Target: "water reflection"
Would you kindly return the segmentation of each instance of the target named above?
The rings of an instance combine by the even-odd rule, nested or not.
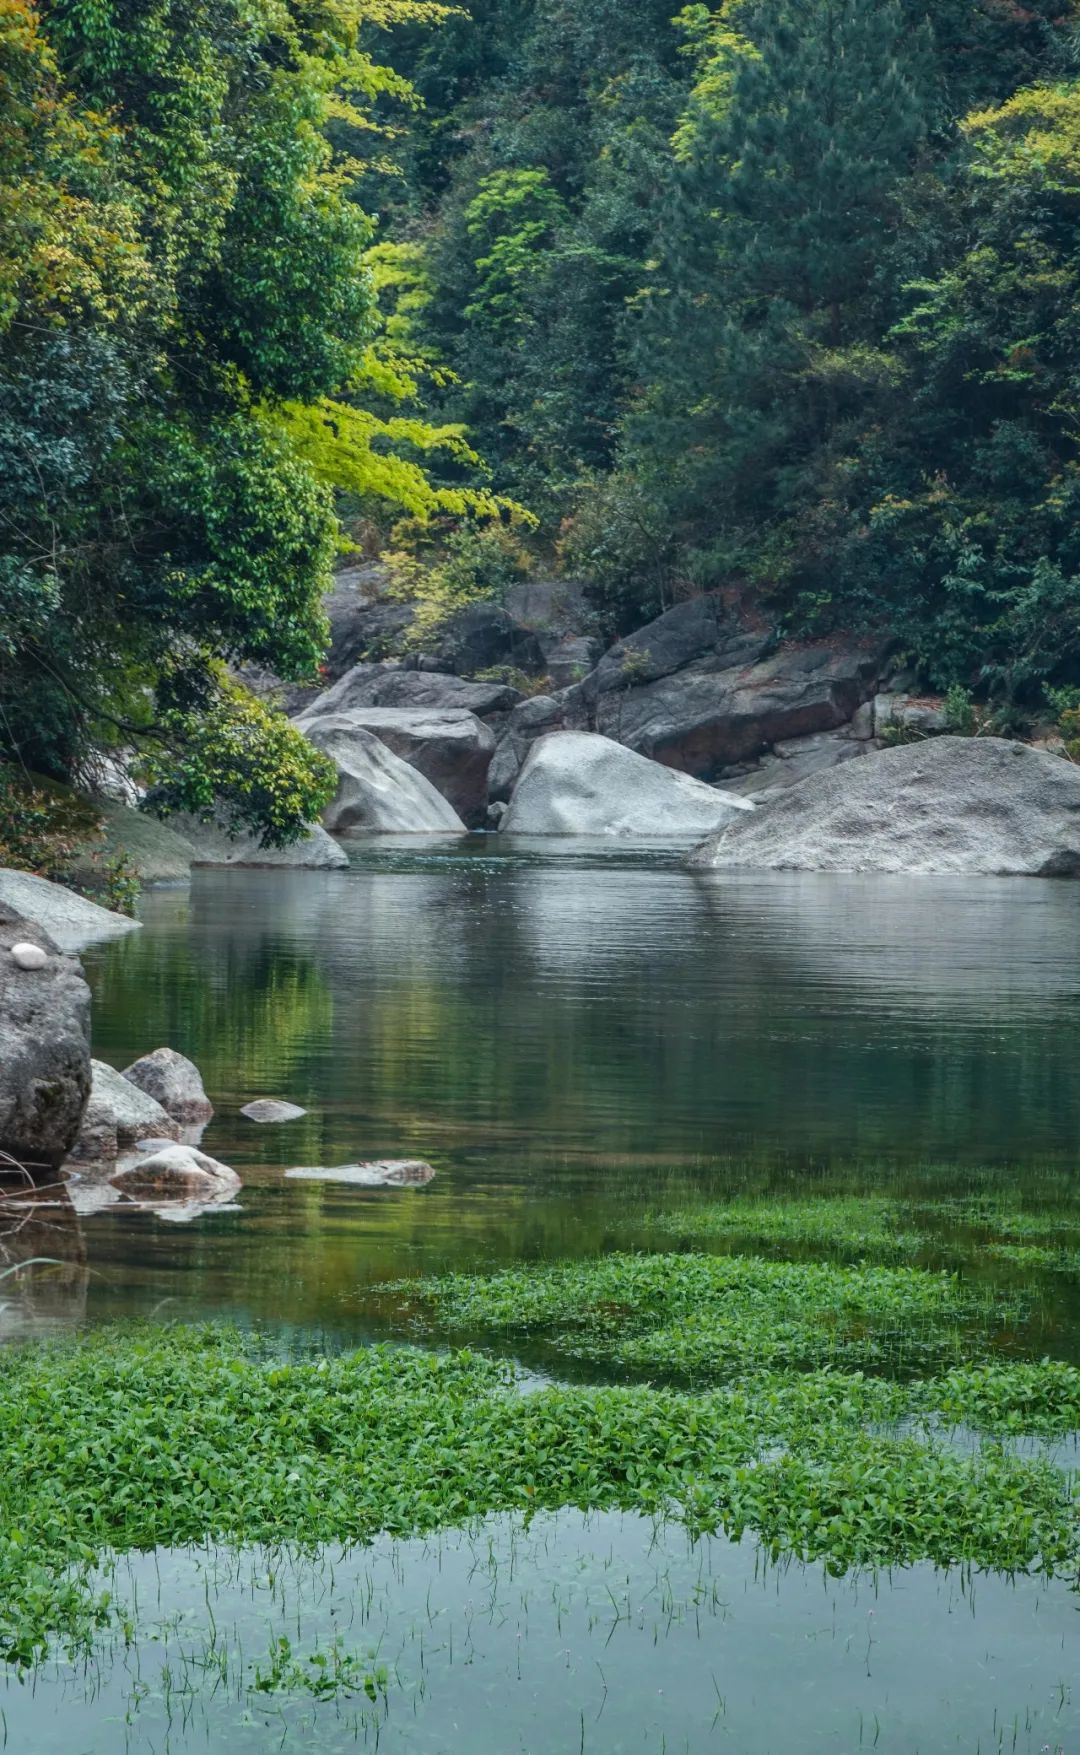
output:
[[[207,1555],[169,1551],[124,1562],[111,1582],[122,1601],[137,1595],[151,1640],[104,1649],[86,1668],[46,1668],[30,1687],[9,1680],[1,1701],[9,1746],[43,1755],[111,1755],[119,1747],[178,1755],[231,1751],[380,1751],[382,1755],[567,1755],[667,1755],[729,1747],[759,1755],[821,1755],[874,1747],[883,1755],[940,1755],[953,1750],[1071,1750],[1080,1732],[1080,1702],[1075,1695],[1075,1596],[1061,1585],[913,1569],[878,1579],[829,1580],[817,1569],[769,1570],[751,1544],[699,1541],[628,1515],[540,1515],[527,1527],[507,1516],[432,1541],[378,1541],[371,1549],[304,1559],[277,1554]]]
[[[85,1239],[68,1191],[62,1186],[20,1189],[8,1184],[0,1192],[0,1340],[36,1336],[78,1324],[85,1318],[89,1275]]]
[[[218,1112],[203,1147],[243,1175],[243,1211],[186,1232],[102,1217],[90,1245],[116,1293],[148,1282],[132,1299],[183,1295],[189,1308],[235,1306],[264,1315],[338,1322],[341,1290],[383,1274],[580,1252],[640,1241],[634,1219],[671,1174],[696,1187],[725,1186],[735,1163],[803,1180],[855,1165],[865,1187],[937,1162],[966,1178],[987,1164],[1022,1184],[1036,1160],[1071,1171],[1079,1132],[1080,886],[1039,882],[690,874],[667,853],[635,848],[522,844],[472,836],[451,846],[380,843],[359,848],[348,873],[199,872],[190,890],[148,893],[145,930],[90,955],[96,1052],[117,1065],[166,1042],[199,1063]],[[284,1168],[406,1156],[428,1160],[439,1173],[429,1190],[393,1192],[284,1184]],[[300,1121],[260,1131],[237,1113],[258,1096],[289,1098],[309,1111]]]

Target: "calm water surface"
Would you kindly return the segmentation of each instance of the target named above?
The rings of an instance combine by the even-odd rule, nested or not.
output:
[[[647,1208],[732,1192],[884,1191],[926,1201],[986,1190],[1057,1203],[1073,1190],[1080,1135],[1080,884],[690,875],[663,849],[468,840],[359,843],[347,873],[204,872],[187,888],[146,894],[143,932],[88,954],[96,1053],[118,1067],[166,1042],[197,1061],[217,1111],[202,1143],[244,1178],[238,1207],[182,1226],[141,1212],[86,1216],[71,1249],[87,1258],[41,1297],[51,1319],[105,1321],[132,1314],[225,1315],[277,1331],[288,1346],[353,1344],[390,1333],[364,1291],[381,1280],[445,1267],[474,1268],[645,1244]],[[628,1519],[566,1516],[523,1528],[506,1519],[432,1543],[395,1542],[307,1563],[166,1553],[123,1563],[124,1583],[160,1636],[102,1654],[86,1673],[61,1666],[0,1694],[7,1745],[30,1755],[368,1749],[424,1755],[607,1755],[732,1749],[746,1755],[811,1752],[1080,1751],[1078,1596],[1064,1585],[909,1570],[878,1581],[826,1580],[819,1569],[764,1570],[752,1543],[699,1542]],[[283,1634],[300,1660],[339,1641],[380,1673],[375,1699],[267,1701],[254,1684]],[[438,1174],[424,1189],[372,1191],[284,1180],[285,1169],[404,1155],[426,1158]],[[1080,1358],[1080,1301],[1068,1276],[1048,1276],[1020,1349]],[[303,1104],[304,1120],[260,1129],[238,1111],[262,1095]],[[956,1241],[943,1207],[923,1258],[944,1261]],[[1023,1283],[1025,1270],[971,1258],[969,1270]]]

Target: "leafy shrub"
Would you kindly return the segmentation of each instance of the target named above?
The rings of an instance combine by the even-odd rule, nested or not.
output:
[[[498,520],[481,524],[467,523],[458,525],[442,538],[439,548],[427,560],[420,551],[404,549],[385,552],[381,558],[390,575],[389,596],[415,605],[415,616],[405,641],[414,651],[430,643],[450,616],[471,604],[480,602],[503,603],[511,586],[526,576],[531,562],[514,529]]]

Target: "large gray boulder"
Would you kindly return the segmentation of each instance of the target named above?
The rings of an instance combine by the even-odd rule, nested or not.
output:
[[[0,1173],[21,1166],[34,1176],[57,1169],[78,1135],[91,1087],[89,1035],[90,994],[77,961],[62,955],[55,941],[39,926],[0,902],[0,1150],[13,1164],[0,1160]],[[11,952],[21,945],[31,945],[45,955],[39,967],[21,966],[36,959],[14,957]]]
[[[789,647],[752,660],[757,638],[734,635],[712,655],[642,684],[630,673],[626,687],[602,690],[596,697],[592,717],[597,730],[658,761],[704,778],[713,778],[727,765],[755,760],[778,742],[834,729],[850,721],[860,704],[873,693],[887,658],[884,644]],[[611,655],[606,656],[597,673],[603,672]],[[745,654],[732,663],[736,651]]]
[[[373,707],[354,710],[343,716],[354,727],[372,733],[400,758],[424,775],[465,821],[482,821],[488,799],[488,772],[495,748],[495,733],[469,710],[453,709]],[[306,731],[318,723],[319,714],[309,714],[297,720],[299,728]]]
[[[421,669],[470,676],[477,672],[502,666],[529,673],[539,673],[544,667],[544,650],[535,632],[519,623],[505,608],[490,602],[478,602],[466,606],[450,615],[435,632],[418,662]]]
[[[171,818],[192,846],[192,864],[196,866],[224,866],[327,870],[347,868],[348,857],[321,825],[311,825],[302,840],[284,848],[263,847],[256,836],[247,834],[233,836],[217,822],[202,823],[186,814]]]
[[[656,682],[694,664],[707,664],[711,673],[742,669],[763,659],[776,641],[770,631],[750,629],[730,611],[716,594],[704,594],[679,604],[609,648],[585,686],[590,698]]]
[[[489,798],[493,801],[508,801],[532,746],[539,738],[555,731],[571,729],[583,730],[588,728],[587,717],[578,703],[569,704],[565,693],[534,696],[521,702],[505,716],[498,728],[496,748],[488,774]]]
[[[116,938],[138,928],[139,922],[108,910],[59,885],[29,873],[0,868],[0,902],[19,915],[38,924],[63,952],[76,952],[91,944]]]
[[[192,1061],[171,1048],[163,1047],[142,1056],[123,1071],[122,1078],[155,1101],[173,1120],[186,1125],[205,1124],[212,1118],[214,1111],[205,1091],[200,1073]]]
[[[337,682],[305,707],[303,718],[373,707],[470,711],[480,718],[509,710],[524,698],[522,692],[504,683],[467,681],[453,675],[404,668],[399,664],[357,664]]]
[[[309,740],[333,759],[338,771],[337,793],[324,814],[324,822],[333,835],[354,832],[387,833],[432,833],[465,832],[465,825],[455,810],[425,776],[394,753],[377,735],[354,723],[349,713],[316,716],[305,727]]]
[[[96,798],[93,803],[102,820],[102,834],[82,844],[76,851],[70,870],[72,879],[89,888],[103,884],[105,863],[122,856],[141,883],[180,882],[189,879],[193,856],[192,843],[173,826],[126,804],[110,798]]]
[[[1002,739],[940,737],[884,750],[811,777],[760,808],[752,818],[737,818],[692,853],[692,864],[712,869],[740,868],[921,874],[1068,876],[1080,875],[1080,769],[1059,757]]]
[[[749,803],[647,759],[603,737],[588,733],[556,732],[539,739],[530,750],[501,825],[501,832],[538,835],[610,835],[689,840],[700,832],[703,824],[713,829],[754,807]]]
[[[90,1163],[109,1162],[141,1140],[180,1140],[180,1127],[160,1104],[106,1063],[93,1059],[91,1092],[71,1158],[77,1162]]]

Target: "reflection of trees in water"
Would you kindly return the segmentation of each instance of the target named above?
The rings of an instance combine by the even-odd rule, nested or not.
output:
[[[287,1095],[323,1111],[287,1139],[292,1161],[329,1162],[405,1149],[441,1162],[477,1148],[537,1166],[568,1155],[601,1163],[627,1153],[660,1162],[768,1147],[806,1155],[993,1158],[1064,1151],[1080,1131],[1080,1099],[1074,1078],[1080,962],[1076,886],[981,880],[979,885],[780,876],[717,881],[668,870],[475,867],[463,860],[443,869],[348,875],[229,873],[199,880],[189,909],[94,958],[95,1032],[107,1059],[168,1042],[193,1056],[217,1092]]]
[[[0,1337],[7,1338],[78,1323],[85,1317],[88,1276],[85,1241],[79,1221],[62,1182],[50,1187],[0,1189]]]

